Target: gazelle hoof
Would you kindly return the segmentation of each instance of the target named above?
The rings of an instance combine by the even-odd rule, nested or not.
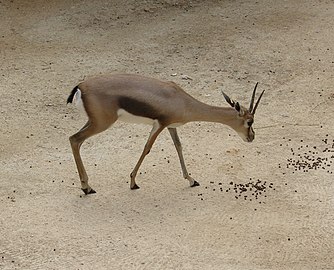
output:
[[[140,187],[136,184],[132,187],[129,188],[132,190],[139,189]]]
[[[86,194],[84,195],[92,194],[96,193],[96,191],[90,188],[91,189],[87,188],[86,189],[82,189],[82,191]]]
[[[194,180],[193,184],[189,187],[193,187],[200,186],[200,184],[196,181]]]

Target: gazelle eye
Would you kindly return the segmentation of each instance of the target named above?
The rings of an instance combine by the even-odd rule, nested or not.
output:
[[[249,120],[247,123],[249,127],[251,127],[253,123],[253,120]]]

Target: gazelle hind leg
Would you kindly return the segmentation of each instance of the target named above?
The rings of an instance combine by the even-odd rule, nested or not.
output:
[[[157,137],[161,132],[164,128],[164,126],[161,126],[159,122],[157,121],[155,121],[152,129],[146,144],[145,145],[144,149],[135,167],[130,175],[131,178],[130,189],[139,189],[139,186],[136,184],[135,179],[138,171],[145,157],[150,151]]]
[[[89,121],[88,121],[80,131],[73,135],[69,138],[71,145],[72,151],[80,178],[82,190],[86,195],[96,193],[96,191],[91,188],[88,183],[88,176],[85,169],[80,153],[80,149],[83,142],[88,138],[107,129],[114,122],[103,123],[100,124]]]
[[[182,146],[179,138],[177,132],[176,128],[168,128],[168,130],[171,136],[178,154],[184,178],[188,180],[191,187],[198,186],[199,186],[199,183],[190,176],[186,168],[186,167],[183,156],[182,150]]]

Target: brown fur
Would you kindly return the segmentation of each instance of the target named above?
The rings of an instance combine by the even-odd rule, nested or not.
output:
[[[71,146],[78,170],[83,190],[87,194],[96,192],[88,185],[88,177],[81,159],[80,152],[80,147],[84,140],[91,136],[103,131],[112,125],[118,118],[118,110],[122,109],[133,115],[148,118],[154,120],[154,125],[143,152],[135,168],[131,174],[131,182],[130,187],[133,189],[138,188],[135,179],[138,170],[144,158],[150,150],[156,138],[164,128],[168,128],[172,137],[179,156],[182,170],[185,178],[189,180],[191,186],[199,185],[194,179],[190,177],[186,169],[182,154],[182,147],[175,128],[173,124],[180,125],[193,121],[203,121],[218,122],[229,126],[247,141],[252,141],[254,138],[254,132],[251,126],[248,126],[244,123],[254,121],[254,115],[246,109],[238,104],[237,111],[232,102],[229,102],[232,107],[218,107],[205,104],[199,101],[188,94],[176,84],[172,82],[164,82],[159,80],[138,75],[124,74],[115,74],[111,75],[101,76],[91,78],[79,84],[71,93],[67,101],[71,103],[75,93],[80,88],[83,104],[88,117],[88,121],[84,127],[78,132],[70,137]]]

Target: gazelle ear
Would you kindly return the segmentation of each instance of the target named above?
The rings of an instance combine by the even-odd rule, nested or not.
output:
[[[244,111],[241,107],[239,103],[240,102],[236,102],[232,100],[222,91],[222,93],[224,97],[227,102],[228,103],[229,103],[231,107],[235,108],[235,110],[240,114],[238,115],[243,116],[245,112]]]
[[[231,105],[231,107],[234,107],[235,106],[235,102],[232,100],[222,91],[222,93],[227,103]]]
[[[235,105],[236,106],[234,106],[236,110],[240,113],[241,109],[240,105],[237,101]]]
[[[235,109],[238,113],[240,117],[243,117],[245,115],[245,111],[240,105],[237,101],[234,107]]]

